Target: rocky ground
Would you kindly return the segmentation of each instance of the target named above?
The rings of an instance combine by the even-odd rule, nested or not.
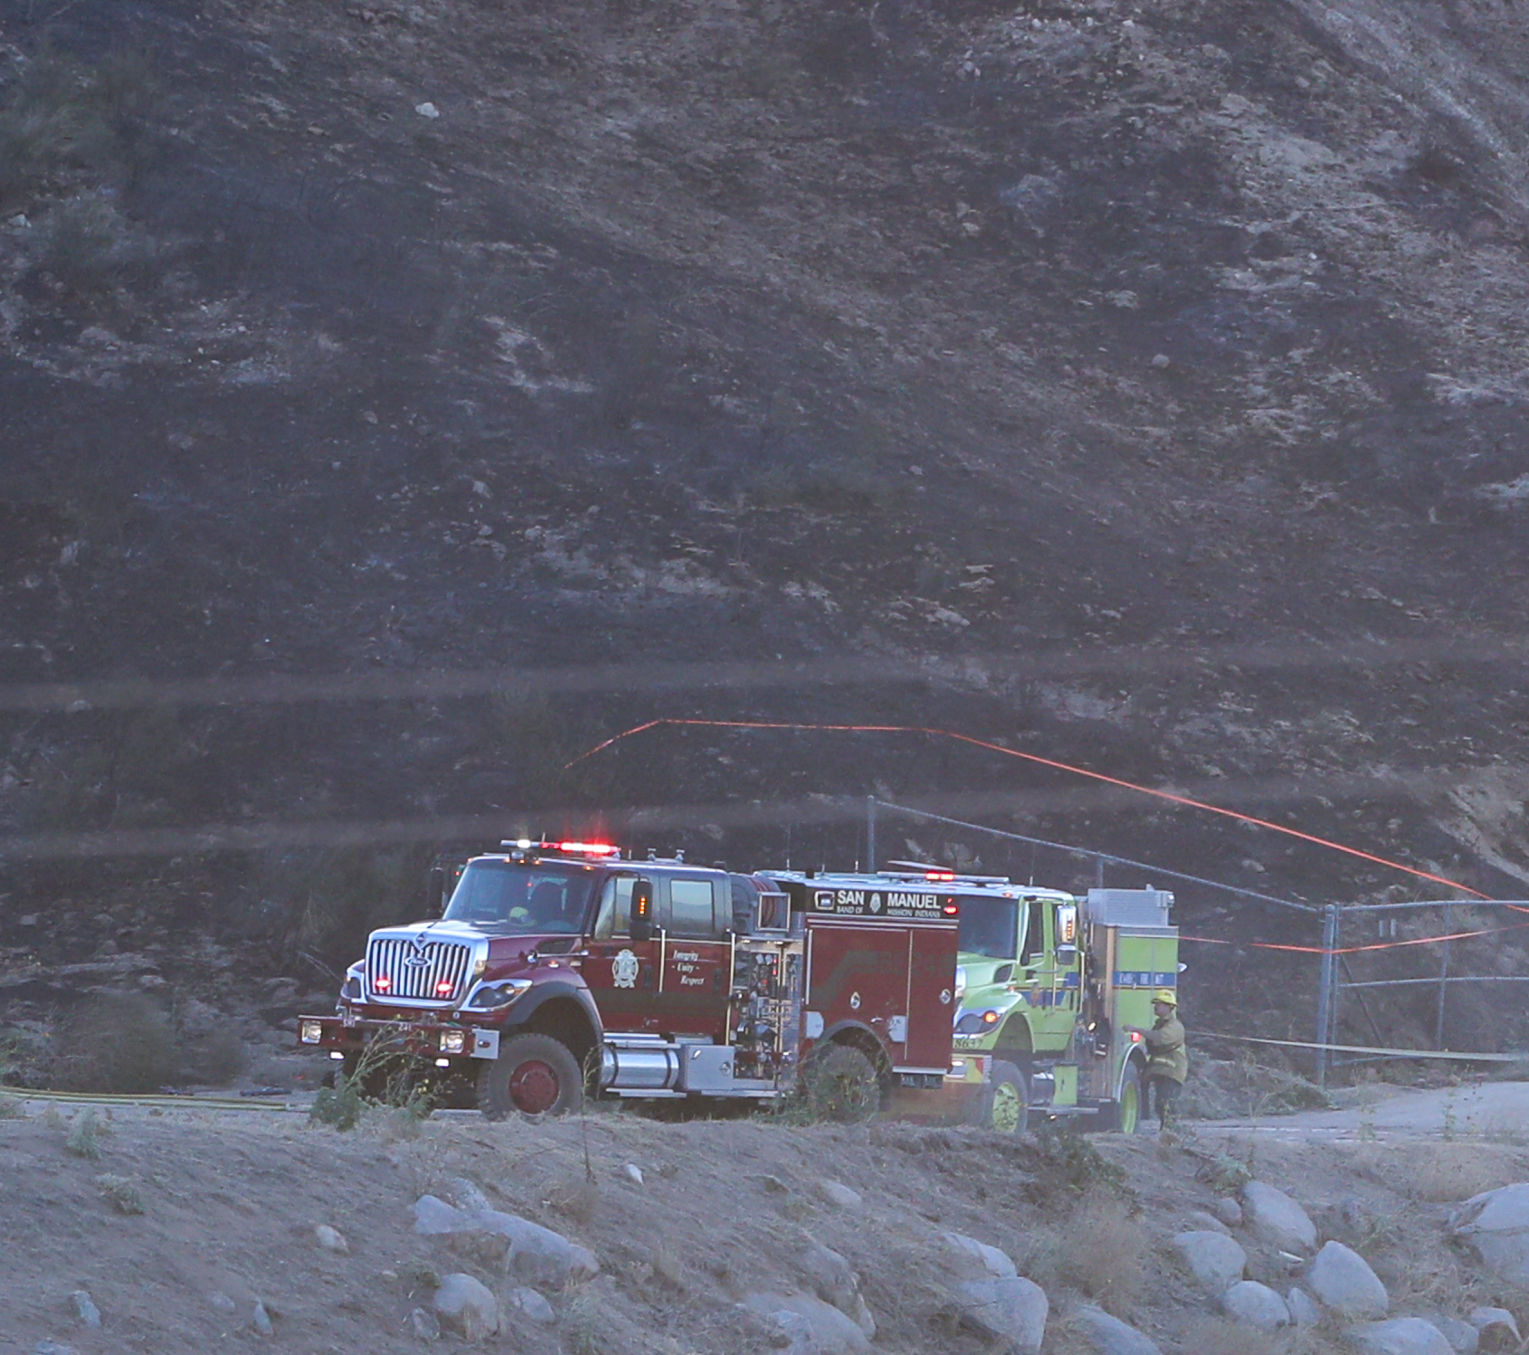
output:
[[[374,1111],[346,1133],[279,1111],[106,1107],[7,1100],[0,1124],[0,1224],[11,1241],[0,1329],[6,1348],[29,1353],[275,1349],[302,1352],[439,1347],[591,1355],[601,1352],[963,1352],[1002,1350],[1055,1355],[1320,1355],[1341,1350],[1427,1355],[1520,1349],[1515,1324],[1529,1317],[1523,1226],[1529,1168],[1520,1120],[1402,1138],[1286,1142],[1192,1125],[1175,1137],[1001,1140],[977,1131],[882,1123],[848,1127],[802,1125],[777,1117],[670,1124],[610,1110],[542,1125]]]

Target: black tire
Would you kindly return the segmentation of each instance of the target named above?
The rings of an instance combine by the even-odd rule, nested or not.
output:
[[[1116,1126],[1120,1132],[1128,1134],[1146,1134],[1146,1108],[1143,1097],[1143,1081],[1139,1065],[1131,1062],[1125,1070],[1116,1111]]]
[[[981,1105],[981,1126],[994,1132],[1010,1136],[1022,1134],[1028,1130],[1028,1097],[1024,1076],[1015,1064],[1002,1060],[995,1060],[992,1069],[990,1084],[985,1090]]]
[[[487,1064],[479,1080],[479,1107],[488,1119],[498,1121],[517,1115],[533,1121],[578,1110],[583,1103],[584,1081],[579,1064],[570,1050],[553,1036],[527,1032],[501,1041],[498,1059]]]
[[[868,1119],[880,1108],[881,1094],[880,1082],[875,1065],[866,1054],[850,1045],[835,1043],[812,1053],[803,1070],[804,1087],[810,1112],[815,1116],[841,1123],[856,1123]]]

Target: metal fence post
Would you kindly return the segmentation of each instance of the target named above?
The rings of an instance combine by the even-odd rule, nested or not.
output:
[[[867,795],[866,800],[866,823],[867,871],[874,874],[877,869],[877,844],[876,839],[877,817],[877,802],[874,796]]]
[[[1337,945],[1339,906],[1331,903],[1324,908],[1322,953],[1320,966],[1316,1041],[1316,1080],[1319,1087],[1325,1087],[1329,1063],[1329,1052],[1327,1048],[1334,1022],[1335,1004],[1335,952]]]

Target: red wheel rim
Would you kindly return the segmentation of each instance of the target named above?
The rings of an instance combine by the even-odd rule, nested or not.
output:
[[[540,1060],[529,1060],[518,1066],[509,1079],[510,1098],[519,1111],[529,1114],[540,1114],[549,1110],[557,1103],[560,1087],[557,1075],[550,1065]]]

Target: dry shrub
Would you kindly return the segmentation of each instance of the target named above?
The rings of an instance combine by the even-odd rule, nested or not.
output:
[[[1076,1290],[1118,1317],[1127,1313],[1143,1292],[1146,1283],[1148,1258],[1152,1245],[1147,1229],[1125,1201],[1109,1194],[1091,1193],[1082,1198],[1075,1209],[1038,1236],[1022,1270],[1048,1290],[1057,1282]]]
[[[111,1174],[104,1174],[95,1178],[103,1196],[117,1212],[126,1215],[138,1215],[144,1213],[144,1204],[142,1196],[135,1183],[128,1178]]]
[[[1186,1351],[1203,1352],[1203,1355],[1287,1355],[1287,1344],[1274,1336],[1215,1316],[1205,1316],[1195,1320],[1182,1337],[1181,1347]]]
[[[55,1067],[53,1083],[67,1090],[134,1093],[151,1092],[175,1080],[178,1066],[177,1038],[165,1013],[151,1000],[139,994],[106,994],[86,1002],[61,1021],[54,1033]]]

